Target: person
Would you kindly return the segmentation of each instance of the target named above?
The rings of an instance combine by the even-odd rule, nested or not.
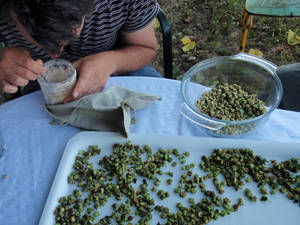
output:
[[[110,77],[114,75],[127,75],[140,76],[138,75],[161,77],[161,74],[149,65],[151,61],[156,54],[158,46],[153,26],[153,21],[158,11],[158,3],[154,0],[30,0],[0,0],[0,42],[3,46],[0,50],[0,88],[6,93],[15,93],[19,86],[25,86],[24,90],[29,86],[37,85],[36,81],[38,74],[46,73],[42,64],[53,58],[61,58],[71,61],[75,67],[79,76],[70,96],[65,99],[65,103],[93,93],[100,92],[105,86]]]
[[[277,68],[276,72],[278,76],[281,81],[283,88],[283,96],[278,108],[300,112],[300,63],[293,63],[295,64],[291,64],[280,66]]]

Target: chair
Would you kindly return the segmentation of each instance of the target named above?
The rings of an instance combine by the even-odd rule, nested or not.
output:
[[[170,24],[164,11],[160,8],[159,7],[159,11],[157,15],[158,20],[160,24],[161,29],[163,36],[163,48],[164,68],[164,77],[167,78],[173,79],[173,68],[172,61],[173,63],[172,48],[172,40],[171,29]]]
[[[253,15],[261,16],[265,16],[288,17],[296,17],[300,16],[300,0],[245,0],[245,6],[242,11],[242,17],[240,23],[243,27],[243,31],[241,37],[239,51],[244,53],[248,33],[249,29],[253,26]]]
[[[242,38],[241,36],[239,52],[244,52],[247,38],[248,30],[252,27],[253,23],[253,16],[262,16],[285,17],[300,17],[300,0],[245,0],[245,6],[242,12],[242,17],[240,22],[243,27]],[[283,97],[280,104],[278,108],[282,109],[295,111],[299,111],[300,109],[298,101],[299,92],[298,86],[300,87],[298,75],[296,77],[292,70],[291,71],[287,70],[290,66],[286,67],[280,68],[277,72],[282,83],[284,91]]]
[[[173,68],[172,61],[173,63],[172,48],[172,42],[171,27],[167,17],[164,11],[160,8],[159,7],[159,11],[157,15],[158,21],[159,21],[163,37],[163,48],[164,68],[164,77],[166,78],[173,79]],[[28,85],[24,88],[25,87],[19,87],[17,93],[11,95],[13,99],[40,89],[39,85],[35,80],[34,82],[30,82],[30,85]]]

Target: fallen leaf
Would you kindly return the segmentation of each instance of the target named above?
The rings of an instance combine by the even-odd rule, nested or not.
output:
[[[263,53],[259,50],[255,49],[251,49],[247,52],[250,54],[255,55],[261,57],[263,57]]]
[[[186,45],[191,42],[191,39],[187,37],[183,37],[181,40],[182,44],[185,45]]]
[[[276,52],[280,52],[280,51],[284,50],[284,46],[277,46],[275,49]]]
[[[193,18],[190,16],[186,16],[188,17],[184,18],[184,21],[186,24],[191,23],[191,22]]]
[[[135,117],[131,119],[131,124],[136,124],[136,122],[137,122]]]
[[[156,17],[153,22],[154,29],[156,29],[160,27],[160,24],[158,19]]]
[[[288,35],[288,43],[289,45],[293,45],[300,44],[300,36],[299,36],[294,32],[291,30],[289,30]]]
[[[49,123],[49,124],[53,125],[57,123],[56,122],[53,118]]]
[[[195,42],[190,39],[191,38],[185,37],[181,39],[181,41],[183,45],[182,50],[185,52],[187,52],[195,48]]]

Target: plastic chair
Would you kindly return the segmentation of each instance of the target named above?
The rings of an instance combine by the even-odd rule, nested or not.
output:
[[[260,16],[265,16],[288,17],[296,17],[300,16],[300,0],[246,0],[245,5],[242,11],[242,17],[240,23],[243,27],[243,31],[241,37],[239,51],[244,53],[248,33],[249,29],[253,26],[253,15]]]
[[[173,63],[172,46],[172,40],[171,27],[167,17],[164,11],[160,8],[159,7],[159,11],[157,15],[158,21],[159,21],[163,37],[163,48],[164,68],[164,77],[166,78],[173,79],[173,68],[172,61]],[[16,93],[12,95],[12,98],[16,98],[40,89],[40,88],[37,82],[33,81],[26,88],[20,87]]]

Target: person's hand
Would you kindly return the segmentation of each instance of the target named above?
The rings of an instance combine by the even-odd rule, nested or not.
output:
[[[73,63],[77,71],[79,78],[70,96],[66,97],[64,103],[72,101],[86,95],[102,91],[111,75],[126,74],[126,73],[140,69],[147,65],[154,57],[157,51],[157,43],[152,21],[144,28],[135,32],[121,32],[122,47],[117,50],[105,51],[92,55],[84,57]]]
[[[0,88],[5,92],[9,93],[13,93],[17,92],[19,86],[24,86],[28,84],[29,80],[33,80],[37,79],[38,74],[44,74],[45,70],[43,66],[43,62],[40,60],[33,60],[30,56],[29,52],[25,50],[14,48],[0,48]]]
[[[87,95],[99,92],[103,90],[113,70],[113,66],[112,61],[106,52],[102,52],[104,53],[99,53],[95,55],[86,56],[72,63],[77,70],[78,79],[75,86],[72,91],[71,95],[67,96],[63,103],[66,103]]]

